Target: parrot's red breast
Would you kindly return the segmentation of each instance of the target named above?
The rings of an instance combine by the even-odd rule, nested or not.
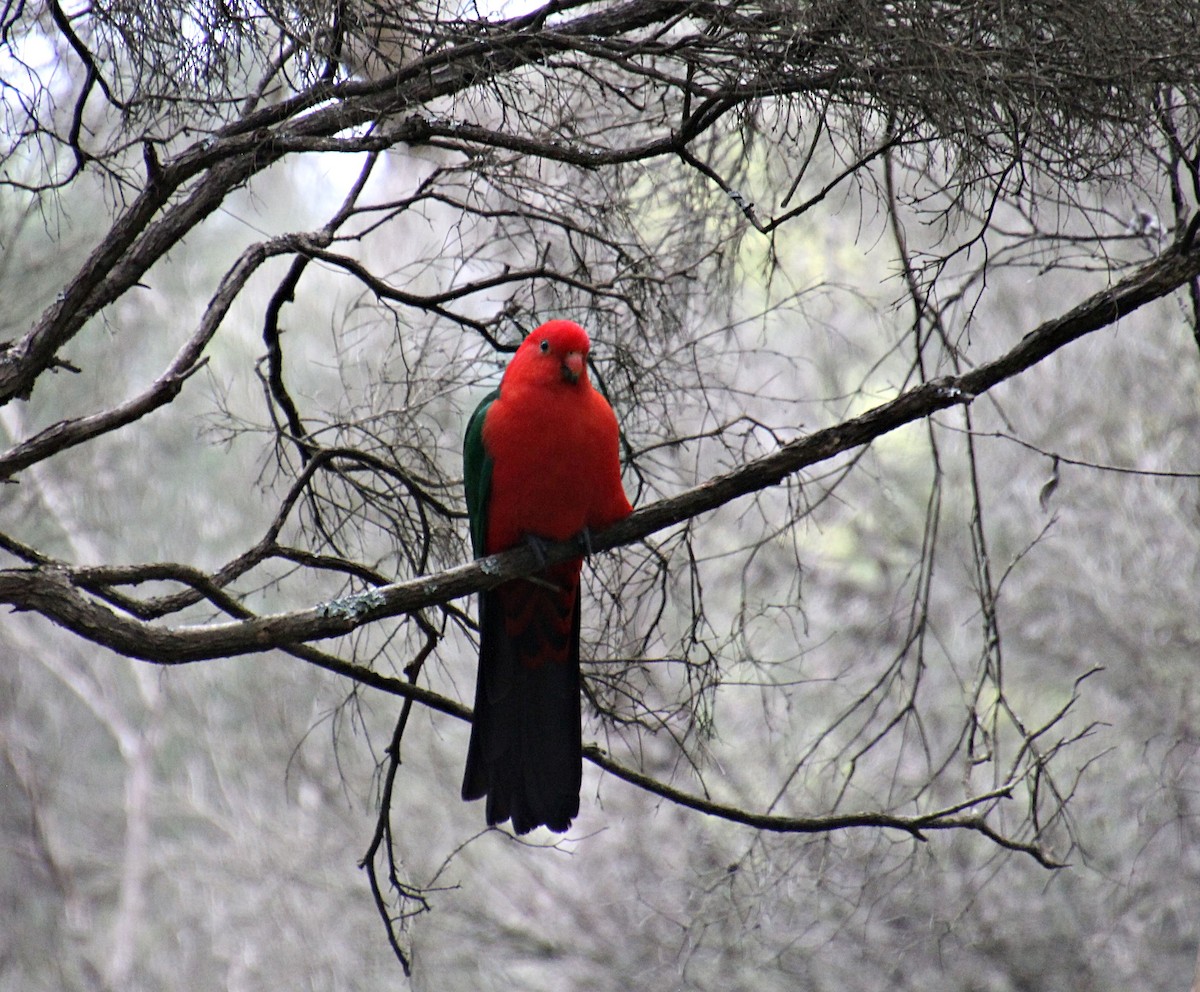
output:
[[[486,552],[492,553],[515,546],[529,534],[552,540],[564,540],[577,535],[586,527],[597,531],[633,512],[621,484],[617,419],[606,399],[588,381],[586,359],[590,342],[582,326],[558,319],[544,324],[526,339],[512,359],[501,382],[499,397],[492,403],[483,426],[483,443],[492,460],[492,491],[488,509]]]

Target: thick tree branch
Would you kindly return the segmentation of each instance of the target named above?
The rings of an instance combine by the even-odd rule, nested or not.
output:
[[[0,347],[0,404],[29,396],[38,377],[54,365],[58,351],[100,310],[129,290],[171,247],[218,208],[230,192],[290,152],[327,148],[343,151],[378,150],[403,142],[423,142],[432,135],[428,122],[418,116],[402,121],[402,116],[434,100],[480,85],[485,80],[540,61],[552,45],[522,20],[487,26],[477,40],[448,46],[379,80],[352,80],[336,85],[320,82],[293,97],[258,109],[164,161],[147,187],[125,210],[73,279],[24,338]],[[580,16],[559,32],[565,45],[573,38],[627,31],[674,16],[685,4],[634,2]],[[400,120],[375,137],[346,137],[358,127],[385,119]]]
[[[1008,47],[978,51],[950,25],[913,23],[915,51],[879,58],[869,37],[875,20],[797,32],[781,9],[739,19],[723,4],[631,0],[582,12],[551,2],[531,14],[500,21],[461,22],[437,47],[378,78],[322,79],[289,97],[259,106],[160,162],[154,153],[147,185],[120,216],[87,261],[25,336],[0,348],[0,404],[30,394],[38,378],[58,361],[57,354],[90,318],[135,285],[147,270],[224,202],[229,193],[289,153],[320,150],[377,151],[403,143],[443,142],[459,148],[492,147],[589,168],[675,154],[738,106],[771,98],[812,97],[830,114],[840,109],[903,121],[930,120],[983,157],[999,154],[992,141],[1007,148],[1008,135],[977,135],[976,117],[991,120],[998,105],[1040,106],[1052,125],[1058,101],[1080,100],[1103,123],[1116,113],[1114,99],[1121,98],[1121,112],[1134,115],[1142,96],[1104,75],[1053,79],[1027,78],[1029,40],[1019,31]],[[676,98],[689,108],[674,129],[637,111],[613,118],[603,130],[607,144],[527,134],[441,118],[428,111],[431,104],[536,66],[554,72],[557,56],[583,60],[589,72],[609,71],[611,87],[650,87],[646,106]],[[936,48],[991,60],[974,78],[981,91],[946,92],[947,79],[923,71],[928,50]],[[1186,45],[1165,38],[1149,81],[1159,86],[1189,77],[1194,60]],[[93,63],[66,24],[67,36],[102,86]],[[647,29],[669,26],[682,32],[668,43]],[[1043,124],[1042,140],[1054,143],[1058,130]],[[1102,46],[1086,65],[1104,63]],[[1058,97],[1067,78],[1076,88]],[[1096,155],[1112,154],[1100,141]]]
[[[197,626],[167,627],[146,623],[117,613],[92,599],[81,586],[82,574],[60,566],[38,566],[0,571],[0,601],[22,610],[32,610],[86,638],[128,656],[163,664],[174,664],[295,646],[347,634],[361,625],[450,601],[537,570],[541,565],[532,549],[521,548],[434,574],[377,588],[359,597],[292,612]],[[1064,315],[1041,324],[1004,355],[965,374],[925,382],[855,418],[784,445],[779,450],[671,498],[650,505],[592,538],[593,550],[602,551],[633,542],[753,492],[763,490],[808,467],[868,443],[889,432],[946,408],[964,403],[1033,366],[1062,347],[1179,288],[1200,274],[1200,248],[1184,252],[1173,248],[1112,287],[1094,295]],[[577,555],[580,549],[571,541],[548,547],[545,558],[552,563]]]

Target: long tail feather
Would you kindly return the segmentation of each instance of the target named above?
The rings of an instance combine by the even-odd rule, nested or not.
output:
[[[579,656],[580,610],[577,575],[555,576],[557,583],[518,580],[480,595],[480,660],[474,717],[462,790],[464,800],[487,797],[487,822],[494,825],[510,818],[516,833],[525,833],[541,824],[562,833],[578,813],[581,778],[581,730]]]

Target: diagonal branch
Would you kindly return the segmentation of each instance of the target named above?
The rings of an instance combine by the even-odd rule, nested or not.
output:
[[[167,369],[142,393],[113,408],[87,416],[55,423],[0,455],[0,481],[7,479],[36,462],[138,420],[172,401],[178,394],[186,380],[202,367],[204,350],[218,329],[236,298],[255,271],[268,259],[277,255],[297,252],[302,254],[328,243],[328,234],[293,234],[254,244],[245,250],[222,280],[210,302],[197,329],[176,355]]]
[[[337,84],[320,82],[290,98],[251,111],[239,120],[195,142],[155,170],[153,181],[131,202],[87,260],[29,332],[17,341],[0,343],[0,404],[30,395],[37,379],[57,361],[57,352],[79,332],[88,319],[133,287],[150,266],[221,206],[228,194],[291,152],[329,148],[341,151],[378,150],[401,142],[428,141],[431,127],[420,115],[404,118],[431,101],[469,89],[541,61],[550,45],[537,20],[520,18],[491,26],[476,39],[439,50],[375,81],[350,80]],[[686,5],[646,0],[633,0],[578,17],[557,33],[560,47],[591,35],[629,31],[673,16]],[[380,137],[354,138],[354,130],[385,119],[395,121]]]
[[[86,595],[83,574],[58,566],[41,565],[0,571],[0,601],[19,609],[36,611],[82,637],[126,655],[165,665],[257,652],[345,635],[364,624],[448,602],[580,554],[578,546],[570,541],[548,547],[542,562],[530,548],[520,548],[430,575],[373,589],[357,599],[290,612],[197,626],[164,627],[120,615]],[[1043,323],[1002,356],[967,373],[925,382],[853,419],[786,444],[773,453],[677,495],[646,507],[592,538],[592,550],[602,551],[625,545],[719,507],[739,497],[774,486],[799,471],[866,444],[898,428],[972,399],[1036,364],[1064,346],[1177,289],[1200,274],[1200,247],[1188,251],[1172,248],[1115,285],[1097,293],[1066,314]]]

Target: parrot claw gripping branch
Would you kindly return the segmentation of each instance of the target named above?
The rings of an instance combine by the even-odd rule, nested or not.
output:
[[[512,358],[497,389],[485,397],[469,420],[464,441],[464,475],[472,544],[476,558],[527,543],[534,547],[578,537],[582,552],[590,553],[590,534],[633,512],[621,482],[617,419],[606,399],[590,384],[587,374],[588,335],[578,324],[552,319],[528,335]],[[578,813],[582,765],[580,682],[580,558],[547,567],[537,576],[513,580],[480,594],[480,648],[474,714],[462,789],[464,800],[485,799],[489,826],[508,820],[519,835],[541,826],[564,832]]]

